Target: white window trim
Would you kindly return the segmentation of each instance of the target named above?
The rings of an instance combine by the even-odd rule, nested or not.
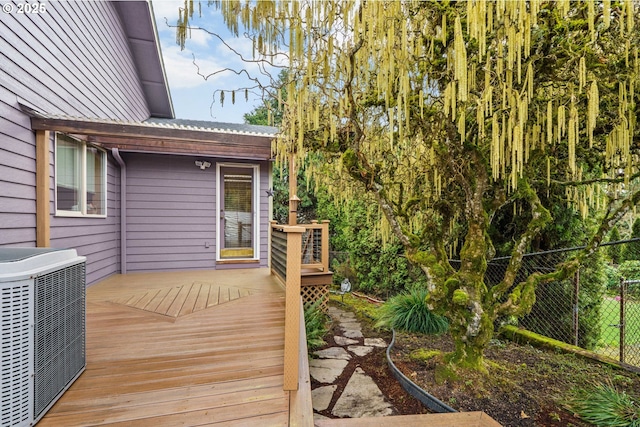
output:
[[[81,175],[79,193],[81,198],[80,202],[81,210],[79,211],[64,210],[58,209],[57,191],[58,181],[57,173],[58,157],[58,135],[61,134],[56,131],[54,149],[55,153],[54,176],[55,217],[76,217],[99,218],[107,218],[107,198],[107,154],[105,150],[101,148],[64,133],[64,136],[76,142],[82,147],[81,154]],[[86,199],[87,189],[87,146],[94,148],[103,153],[102,159],[103,181],[105,187],[104,204],[104,214],[91,214],[87,213],[87,203]]]
[[[216,261],[252,260],[260,261],[260,219],[260,164],[238,163],[223,163],[217,162],[216,165],[216,255]],[[254,258],[221,258],[220,256],[222,239],[220,226],[221,188],[221,168],[229,167],[253,169],[254,179],[253,205],[254,207],[254,225],[253,229],[254,235],[254,241],[253,246]]]

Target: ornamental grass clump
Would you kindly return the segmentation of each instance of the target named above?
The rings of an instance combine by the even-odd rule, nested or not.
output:
[[[575,395],[568,403],[570,409],[584,420],[595,425],[603,427],[640,427],[640,406],[634,401],[633,397],[625,393],[624,391],[620,392],[612,384],[599,384],[589,390],[578,390]]]
[[[320,347],[326,343],[323,338],[328,331],[327,322],[327,317],[322,310],[321,307],[323,299],[319,299],[319,300],[311,304],[305,306],[304,315],[305,326],[308,350],[312,350],[316,348]]]
[[[425,334],[438,335],[447,331],[449,325],[447,319],[433,313],[427,308],[426,299],[428,292],[426,289],[416,289],[409,293],[405,293],[394,296],[378,309],[378,314],[377,327],[383,327]]]

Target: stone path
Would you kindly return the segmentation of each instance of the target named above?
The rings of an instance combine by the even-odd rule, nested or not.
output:
[[[335,417],[347,417],[352,418],[385,416],[397,413],[394,407],[389,403],[373,380],[358,364],[358,358],[366,356],[373,351],[375,347],[387,347],[383,339],[364,337],[361,326],[353,313],[334,307],[329,307],[329,314],[333,321],[338,324],[341,335],[333,336],[336,346],[314,352],[314,358],[310,359],[309,364],[311,377],[318,383],[312,391],[312,397],[314,412],[314,419],[322,419],[326,417],[318,413],[327,411]],[[343,376],[349,376],[346,386],[341,391],[337,384],[344,381]]]

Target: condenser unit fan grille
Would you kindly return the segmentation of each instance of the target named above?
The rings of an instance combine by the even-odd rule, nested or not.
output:
[[[31,295],[29,282],[22,285],[0,287],[2,325],[1,332],[2,336],[1,357],[1,412],[0,425],[5,426],[17,425],[29,421],[30,416],[31,396],[29,392],[30,361],[29,352],[32,337],[30,333],[30,299]]]
[[[36,278],[35,285],[35,374],[35,397],[34,414],[36,418],[45,410],[58,395],[78,374],[85,367],[85,264],[81,263],[64,268]]]

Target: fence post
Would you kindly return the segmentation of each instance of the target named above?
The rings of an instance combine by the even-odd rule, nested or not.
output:
[[[329,226],[330,220],[324,220],[321,222],[322,226],[322,239],[321,244],[322,248],[322,252],[321,256],[323,265],[323,271],[327,273],[330,269],[329,254]]]
[[[580,276],[580,269],[578,268],[574,276],[574,308],[573,317],[574,339],[574,345],[579,347],[579,298]]]
[[[299,337],[301,325],[300,307],[301,295],[300,291],[301,285],[301,254],[302,234],[305,230],[305,227],[293,226],[282,227],[287,234],[287,256],[285,302],[285,332],[284,355],[284,390],[291,391],[298,389],[299,364]]]
[[[619,325],[620,341],[619,358],[620,362],[625,363],[625,296],[627,285],[625,278],[621,278],[620,289],[620,318]]]

